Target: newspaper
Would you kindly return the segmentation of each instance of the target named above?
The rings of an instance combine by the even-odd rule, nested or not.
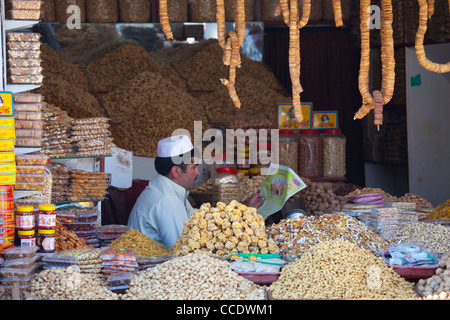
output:
[[[305,188],[306,184],[302,180],[293,170],[285,166],[277,165],[278,168],[273,175],[267,175],[261,188],[260,195],[265,198],[264,203],[259,207],[257,212],[262,215],[264,219],[282,209],[286,201],[293,195]],[[273,166],[272,164],[268,172],[272,172]]]

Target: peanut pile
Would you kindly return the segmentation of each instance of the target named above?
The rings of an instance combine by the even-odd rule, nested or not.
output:
[[[120,296],[112,292],[108,289],[100,275],[85,273],[81,273],[77,266],[70,266],[66,268],[52,268],[44,270],[33,277],[30,282],[29,290],[32,295],[37,299],[70,300],[118,300]]]
[[[413,288],[413,283],[408,282],[399,275],[380,258],[348,241],[342,240],[320,242],[296,260],[283,267],[279,279],[270,285],[269,290],[273,297],[279,299],[415,299],[415,294]]]
[[[228,262],[220,260],[204,254],[194,254],[192,253],[185,256],[178,257],[140,272],[131,281],[129,290],[122,297],[123,300],[206,300],[229,299],[227,300],[244,299],[259,300],[264,299],[264,293],[263,289],[252,282],[240,276],[230,269]]]

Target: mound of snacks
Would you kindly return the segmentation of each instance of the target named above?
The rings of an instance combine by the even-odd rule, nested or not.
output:
[[[205,203],[191,214],[191,218],[186,221],[182,234],[178,239],[176,245],[176,254],[185,254],[192,252],[203,252],[219,256],[223,256],[232,253],[278,253],[278,248],[274,241],[267,237],[264,220],[262,216],[257,213],[257,209],[244,205],[234,200],[228,205],[221,202],[217,202],[217,207],[211,207],[210,203]]]
[[[387,242],[372,229],[363,223],[348,215],[343,213],[327,214],[320,216],[314,216],[302,217],[294,219],[282,220],[277,224],[271,225],[267,230],[269,237],[280,247],[280,253],[288,256],[302,254],[309,250],[312,246],[318,243],[331,240],[344,239],[352,243],[373,253],[377,253],[389,246]]]
[[[277,299],[414,299],[416,295],[413,289],[414,284],[405,280],[389,267],[382,259],[346,240],[323,241],[317,244],[299,258],[282,269],[279,279],[270,286],[269,290],[272,296]]]

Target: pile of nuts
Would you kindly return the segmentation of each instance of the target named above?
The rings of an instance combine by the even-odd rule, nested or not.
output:
[[[417,207],[424,208],[432,208],[432,204],[421,196],[409,193],[407,193],[398,199],[398,201],[403,202],[411,202],[415,203]]]
[[[382,197],[387,200],[390,199],[395,200],[398,198],[394,196],[393,196],[381,189],[380,188],[365,187],[363,188],[355,189],[355,190],[350,192],[345,196],[352,196],[370,193],[374,193],[383,192]]]
[[[435,253],[444,253],[450,251],[450,228],[437,224],[421,222],[418,222],[406,225],[402,228],[394,235],[389,240],[393,243],[413,243],[421,246]]]
[[[182,234],[177,240],[175,245],[176,254],[180,254],[185,255],[192,252],[197,253],[205,253],[217,256],[223,256],[235,253],[278,253],[278,247],[272,239],[267,237],[264,219],[261,215],[257,213],[257,209],[244,205],[234,200],[228,205],[221,202],[217,202],[217,207],[211,207],[210,203],[205,203],[191,214],[191,219],[186,220]]]
[[[292,196],[288,201],[294,201],[303,198],[305,203],[306,208],[305,208],[308,215],[316,215],[316,216],[328,213],[337,212],[342,211],[343,207],[346,202],[344,198],[335,194],[332,189],[328,189],[324,187],[319,184],[312,182],[308,179],[302,177],[302,180],[306,183],[307,187]]]
[[[415,299],[415,294],[412,283],[408,282],[399,275],[380,258],[348,241],[342,240],[321,242],[314,246],[297,260],[284,266],[277,281],[271,284],[269,288],[271,295],[278,299]]]
[[[260,191],[263,183],[265,179],[265,176],[259,175],[258,175],[251,177],[239,174],[238,173],[239,179],[239,187],[240,201],[241,203],[245,203],[247,201],[256,194],[259,194]]]
[[[280,249],[280,253],[287,256],[291,256],[305,253],[314,245],[320,242],[331,240],[344,239],[349,241],[360,247],[372,252],[377,253],[389,247],[389,244],[371,228],[347,214],[340,213],[338,214],[327,214],[320,216],[314,216],[302,217],[294,219],[281,220],[278,224],[274,224],[267,228],[267,233],[277,244]]]
[[[433,276],[427,279],[420,279],[417,284],[417,288],[419,292],[423,295],[425,299],[438,300],[450,300],[450,252],[446,252],[448,253],[443,254],[438,263],[439,267]]]
[[[77,266],[70,266],[66,268],[52,268],[44,270],[37,274],[31,279],[29,289],[32,295],[37,299],[70,300],[118,300],[120,296],[112,292],[108,289],[100,275],[85,273],[81,273]]]
[[[231,270],[228,262],[203,254],[189,254],[189,255],[178,257],[140,272],[131,280],[129,291],[122,296],[122,300],[205,300],[212,300],[225,299],[229,300],[242,299],[246,299],[259,300],[264,299],[264,292],[262,288]]]

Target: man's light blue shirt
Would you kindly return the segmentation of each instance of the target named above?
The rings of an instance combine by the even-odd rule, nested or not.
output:
[[[177,184],[168,178],[158,174],[155,178],[150,181],[148,186],[144,190],[138,198],[129,216],[128,225],[130,228],[135,229],[146,235],[155,241],[169,248],[175,244],[177,239],[181,236],[185,221],[190,218],[191,214],[194,209],[187,199],[189,192],[183,187]]]

